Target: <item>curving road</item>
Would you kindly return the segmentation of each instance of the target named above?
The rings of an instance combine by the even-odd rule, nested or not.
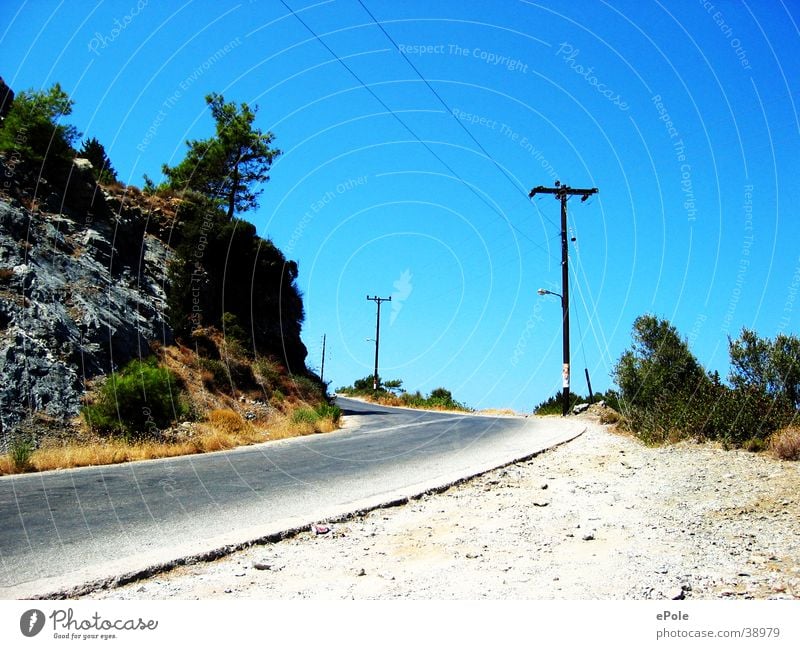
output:
[[[551,418],[508,418],[427,412],[383,407],[339,397],[345,416],[346,428],[333,433],[262,444],[227,452],[0,478],[0,599],[17,599],[57,593],[191,557],[237,547],[319,521],[399,500],[528,456],[577,436],[584,428],[580,422]]]

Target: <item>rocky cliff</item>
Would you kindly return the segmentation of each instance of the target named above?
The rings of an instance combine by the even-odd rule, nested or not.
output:
[[[166,270],[173,251],[167,243],[171,229],[164,209],[136,193],[98,188],[84,163],[73,168],[67,191],[58,191],[43,181],[28,183],[19,169],[3,163],[3,176],[16,179],[0,197],[0,444],[5,445],[14,431],[27,425],[61,427],[78,413],[87,380],[121,366],[134,357],[147,356],[153,343],[171,343],[172,333],[165,316]]]

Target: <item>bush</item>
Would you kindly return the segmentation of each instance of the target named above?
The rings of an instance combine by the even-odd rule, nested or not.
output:
[[[188,415],[188,409],[177,377],[167,368],[159,366],[153,358],[144,361],[134,360],[119,372],[112,374],[103,385],[95,402],[82,408],[82,415],[90,428],[104,433],[119,434],[130,440],[159,436],[162,429],[167,427],[174,421]]]
[[[315,408],[315,411],[320,418],[328,418],[337,425],[341,417],[341,409],[339,406],[333,405],[324,402]]]
[[[563,412],[563,393],[558,391],[551,397],[537,405],[533,412],[537,415],[561,415]],[[589,400],[574,393],[569,392],[569,413],[576,404],[585,403]]]
[[[217,430],[230,435],[234,435],[246,432],[249,428],[249,424],[243,419],[239,413],[229,409],[216,409],[207,414],[207,421]]]
[[[787,427],[773,434],[770,440],[769,446],[774,455],[780,459],[796,461],[800,459],[800,429],[793,427]]]
[[[35,449],[35,445],[32,440],[25,438],[17,437],[11,443],[9,449],[9,456],[14,469],[19,472],[27,471],[31,468],[30,459]]]
[[[295,424],[307,424],[314,425],[320,419],[320,415],[313,409],[309,408],[301,408],[294,411],[292,415],[292,422]]]
[[[221,360],[205,358],[201,358],[199,362],[202,373],[203,382],[207,390],[219,389],[223,389],[230,387],[231,379],[227,366]]]
[[[282,367],[275,361],[266,357],[259,357],[254,364],[255,373],[266,385],[266,387],[272,390],[279,386],[281,378],[283,374]]]
[[[722,384],[717,373],[707,374],[689,350],[688,345],[668,322],[644,315],[634,322],[634,347],[623,353],[613,372],[621,391],[619,400],[626,423],[636,435],[649,444],[689,437],[721,441],[725,446],[745,446],[758,451],[775,431],[791,422],[797,413],[795,406],[797,380],[792,373],[797,362],[794,338],[784,337],[771,344],[744,329],[741,339],[730,343],[732,388]]]

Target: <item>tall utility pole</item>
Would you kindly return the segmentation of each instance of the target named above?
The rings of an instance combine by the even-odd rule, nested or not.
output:
[[[320,380],[324,383],[324,368],[325,364],[326,342],[326,334],[323,335],[322,352],[322,359],[320,376]]]
[[[555,187],[551,188],[540,186],[533,188],[529,194],[530,198],[539,193],[553,194],[561,203],[562,282],[563,351],[562,380],[563,391],[562,416],[567,416],[569,408],[570,376],[569,325],[569,286],[568,263],[567,218],[567,201],[570,196],[579,195],[582,202],[586,201],[590,196],[598,192],[598,188],[584,189],[578,189],[563,185],[559,181],[555,181]]]
[[[375,360],[373,380],[373,390],[377,392],[379,376],[378,372],[379,347],[380,333],[380,316],[381,304],[382,302],[391,301],[391,296],[387,298],[382,298],[375,296],[371,297],[367,294],[367,299],[376,302],[377,306],[376,325],[375,348]]]

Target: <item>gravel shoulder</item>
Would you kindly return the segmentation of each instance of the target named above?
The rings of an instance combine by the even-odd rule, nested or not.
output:
[[[800,599],[800,463],[781,462],[769,456],[688,443],[652,449],[629,437],[612,431],[587,417],[588,430],[576,439],[522,463],[498,469],[438,494],[429,494],[400,507],[378,510],[332,525],[328,534],[306,532],[273,544],[249,548],[213,562],[183,566],[150,579],[87,595],[92,599],[210,599],[221,598],[280,599],[300,598],[541,599],[760,599],[777,598]]]

